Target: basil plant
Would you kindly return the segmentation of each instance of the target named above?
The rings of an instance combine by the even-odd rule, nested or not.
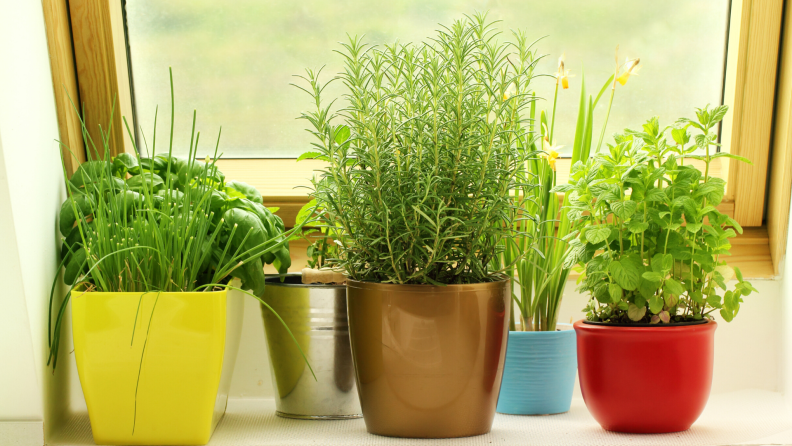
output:
[[[263,264],[273,264],[283,275],[291,264],[288,242],[283,240],[285,228],[282,220],[264,206],[261,194],[254,188],[242,182],[227,181],[215,164],[162,155],[151,158],[137,158],[128,154],[122,154],[111,160],[93,160],[82,164],[68,182],[70,195],[62,205],[59,221],[60,232],[64,237],[61,254],[65,266],[64,281],[70,285],[83,282],[102,291],[191,291],[205,284],[226,283],[233,277],[240,277],[245,289],[250,289],[257,295],[262,294],[265,284]],[[99,255],[115,254],[101,265]],[[130,251],[118,253],[129,247]],[[143,250],[134,247],[150,247]]]
[[[661,127],[656,116],[645,123],[641,131],[628,130],[615,136],[615,144],[585,162],[578,162],[572,168],[569,184],[558,186],[553,190],[570,193],[565,209],[573,226],[566,266],[580,265],[579,289],[592,297],[584,310],[588,320],[613,323],[669,323],[694,321],[710,318],[717,310],[725,321],[731,321],[738,313],[744,297],[757,290],[744,280],[739,269],[729,267],[724,259],[730,254],[730,240],[743,230],[736,221],[717,209],[724,197],[725,181],[710,175],[710,164],[715,158],[728,157],[749,163],[747,159],[722,152],[712,153],[717,138],[716,127],[727,111],[727,106],[712,108],[697,109],[697,119],[679,119],[674,127]],[[727,283],[734,278],[738,280],[733,289],[728,289]]]

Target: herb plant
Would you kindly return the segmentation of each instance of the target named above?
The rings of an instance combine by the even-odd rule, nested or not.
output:
[[[275,251],[256,256],[256,247],[268,241],[275,245],[285,230],[282,220],[264,206],[261,195],[253,188],[241,182],[225,182],[223,174],[211,163],[162,155],[151,158],[137,158],[129,154],[121,154],[111,161],[93,160],[82,164],[69,182],[71,194],[63,204],[58,225],[65,238],[62,247],[62,257],[65,261],[65,282],[71,286],[79,280],[103,291],[139,291],[155,289],[165,291],[188,291],[208,283],[226,283],[232,275],[243,279],[243,285],[257,293],[263,292],[264,276],[262,264],[273,263],[283,273],[290,265],[288,243],[281,244]],[[118,256],[85,276],[92,265],[90,253],[95,263],[104,254],[135,246],[172,249],[173,256],[164,269],[160,257],[152,252],[132,254],[133,260]],[[236,269],[237,260],[248,260]]]
[[[232,278],[240,278],[244,289],[251,289],[255,298],[262,293],[265,285],[263,263],[271,263],[283,274],[290,265],[288,238],[282,220],[262,205],[262,196],[253,188],[241,182],[227,181],[214,162],[195,160],[200,134],[195,132],[195,114],[188,159],[173,157],[173,114],[172,110],[170,141],[166,155],[157,155],[156,136],[149,158],[140,158],[137,146],[135,155],[121,154],[111,160],[106,157],[110,151],[108,134],[114,129],[102,130],[102,141],[96,144],[82,126],[89,160],[81,165],[67,182],[68,196],[60,211],[59,226],[63,239],[61,268],[65,266],[63,279],[70,287],[55,317],[54,331],[52,310],[56,278],[50,298],[50,323],[49,328],[50,360],[55,368],[63,319],[71,293],[77,287],[89,291],[118,292],[181,292],[228,288]],[[219,135],[215,150],[215,160],[219,144]]]
[[[709,175],[709,165],[715,158],[728,157],[749,163],[747,159],[726,153],[713,153],[717,136],[714,129],[728,111],[726,106],[697,109],[696,119],[679,119],[674,127],[662,127],[656,117],[646,122],[641,131],[626,130],[624,134],[615,135],[615,145],[609,145],[609,150],[573,166],[569,184],[557,186],[555,190],[569,192],[569,201],[564,207],[576,233],[566,262],[570,266],[577,263],[585,266],[579,280],[581,290],[593,296],[585,309],[588,320],[615,323],[647,322],[652,323],[668,323],[702,320],[718,309],[724,320],[731,321],[737,314],[744,297],[757,290],[744,280],[738,268],[729,268],[724,259],[732,248],[728,240],[743,230],[737,222],[717,209],[724,196],[725,181]],[[727,290],[727,282],[736,276],[738,282],[733,290]],[[703,162],[704,173],[690,163],[689,159]],[[702,149],[706,155],[694,154]],[[665,136],[670,132],[672,141]]]
[[[332,261],[338,257],[338,245],[334,242],[338,237],[337,228],[328,227],[319,222],[322,211],[317,208],[316,200],[312,199],[301,208],[296,218],[296,224],[304,224],[312,226],[306,229],[298,236],[293,236],[293,239],[302,238],[308,241],[309,245],[307,249],[307,267],[313,269],[324,269],[332,264]]]
[[[505,265],[498,270],[490,267],[491,260],[501,252],[503,239],[515,236],[512,190],[519,186],[518,173],[531,155],[532,134],[525,129],[526,93],[535,61],[523,36],[517,32],[513,43],[499,43],[497,33],[484,15],[475,15],[441,28],[434,38],[419,44],[398,44],[372,48],[356,37],[343,44],[344,72],[338,75],[346,90],[339,112],[321,98],[324,88],[315,71],[307,70],[305,91],[314,99],[315,110],[303,114],[316,138],[315,151],[306,156],[329,162],[313,184],[323,226],[337,230],[338,255],[335,261],[353,280],[401,284],[459,284],[492,281],[513,265]],[[516,85],[522,86],[521,94],[513,94]]]
[[[562,54],[555,77],[556,84],[550,121],[543,110],[537,128],[531,125],[531,130],[541,133],[541,155],[528,160],[524,171],[519,173],[523,183],[529,178],[537,178],[539,187],[525,187],[517,192],[526,197],[521,206],[516,202],[515,211],[518,215],[535,217],[515,219],[519,236],[506,242],[506,248],[503,254],[503,264],[509,264],[522,253],[523,258],[516,262],[514,270],[506,272],[519,286],[520,293],[512,293],[520,313],[520,331],[555,331],[558,318],[558,312],[570,269],[565,263],[569,245],[570,222],[565,212],[559,212],[559,198],[555,190],[557,176],[555,165],[561,145],[556,145],[554,127],[559,86],[563,89],[568,88],[569,74]],[[592,148],[594,120],[593,111],[608,87],[612,90],[602,125],[602,135],[606,127],[617,84],[625,85],[629,77],[637,71],[638,59],[629,59],[622,65],[618,65],[618,54],[614,74],[605,83],[595,98],[586,93],[585,78],[581,79],[581,91],[572,156],[572,164],[588,161]],[[535,105],[531,104],[531,122],[535,115]],[[518,329],[512,316],[510,330]]]

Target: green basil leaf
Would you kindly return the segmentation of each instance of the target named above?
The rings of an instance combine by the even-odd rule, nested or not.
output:
[[[95,202],[91,196],[81,193],[75,193],[65,200],[61,207],[59,215],[59,230],[63,236],[69,235],[77,219],[92,214],[95,206]],[[77,211],[75,215],[75,206]]]
[[[230,181],[226,183],[226,188],[230,188],[241,193],[249,200],[256,203],[263,204],[263,199],[261,193],[257,189],[250,185],[246,183],[239,181]]]

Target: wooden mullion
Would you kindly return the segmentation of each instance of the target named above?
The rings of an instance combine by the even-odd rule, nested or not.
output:
[[[788,5],[785,12],[781,46],[781,52],[776,99],[776,108],[774,120],[774,128],[772,158],[770,170],[770,185],[768,193],[767,228],[769,239],[769,245],[775,274],[779,274],[779,266],[786,253],[788,228],[790,208],[790,198],[792,191],[792,8]]]
[[[76,105],[80,103],[74,60],[69,12],[67,0],[42,0],[49,54],[60,139],[65,167],[68,174],[72,174],[86,158],[80,122],[72,102]]]
[[[762,226],[768,170],[778,54],[783,6],[783,0],[741,0],[739,40],[729,45],[739,45],[736,61],[730,62],[736,64],[736,75],[731,133],[723,139],[730,153],[751,159],[753,165],[733,161],[729,167],[727,196],[734,198],[734,217],[742,226]]]
[[[117,54],[117,48],[124,48],[123,33],[118,31],[120,16],[121,1],[91,0],[69,0],[77,80],[84,117],[90,140],[86,149],[93,156],[104,157],[102,132],[107,134],[110,157],[129,150],[129,139],[122,121],[122,115],[128,117],[127,121],[132,125],[131,101],[127,68],[126,53]]]

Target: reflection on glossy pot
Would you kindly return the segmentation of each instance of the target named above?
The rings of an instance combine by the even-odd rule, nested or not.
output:
[[[240,338],[243,312],[243,294],[236,292],[74,292],[72,299],[72,320],[76,363],[89,414],[94,441],[98,444],[175,445],[206,444],[225,411]]]
[[[427,438],[459,437],[483,434],[490,431],[500,388],[508,332],[510,292],[507,281],[468,285],[452,285],[441,287],[418,285],[399,285],[352,282],[348,283],[348,297],[352,350],[364,418],[369,432],[389,436]]]
[[[705,408],[712,384],[714,356],[714,335],[717,325],[715,321],[709,320],[702,323],[637,326],[604,324],[598,325],[580,321],[574,323],[577,340],[577,351],[581,392],[588,410],[605,430],[629,433],[667,433],[687,430],[698,418]],[[651,392],[661,386],[661,395],[653,396]]]
[[[262,311],[267,339],[272,377],[275,386],[277,414],[284,417],[327,419],[360,417],[361,411],[354,379],[347,320],[346,287],[330,285],[303,285],[299,275],[289,275],[282,283],[278,277],[268,278],[263,300],[274,309],[286,323],[307,356],[316,376],[315,380],[287,331],[271,311],[262,305]]]

